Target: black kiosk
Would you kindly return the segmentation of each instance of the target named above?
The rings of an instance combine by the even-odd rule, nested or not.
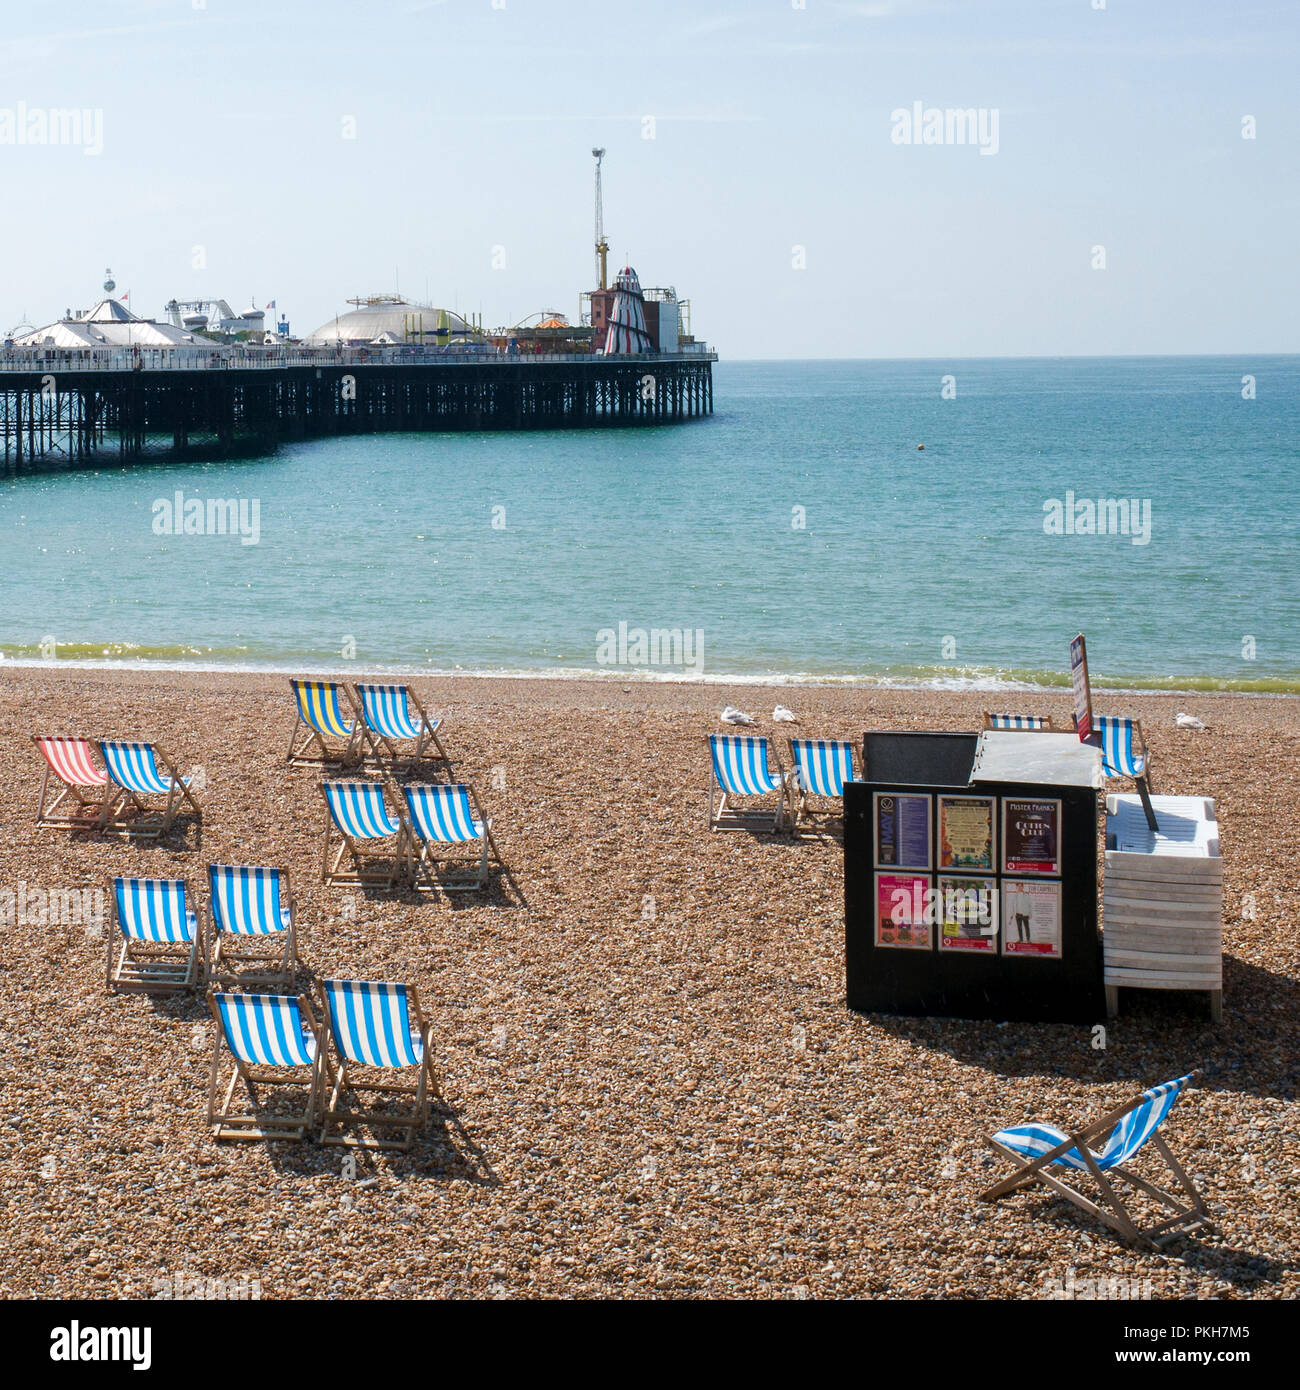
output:
[[[847,1004],[853,1009],[881,1013],[1040,1022],[1093,1022],[1105,1016],[1097,904],[1099,751],[1071,734],[993,730],[981,734],[866,732],[863,752],[864,780],[845,786],[845,900]]]

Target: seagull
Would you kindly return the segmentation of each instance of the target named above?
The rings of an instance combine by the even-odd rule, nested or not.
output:
[[[778,705],[774,708],[772,717],[775,722],[788,722],[797,723],[798,719],[793,712],[783,705]]]
[[[729,705],[724,708],[720,716],[721,722],[736,725],[752,725],[756,723],[755,718]]]
[[[1198,718],[1192,715],[1184,713],[1177,713],[1175,722],[1178,727],[1190,729],[1205,729],[1206,725]]]

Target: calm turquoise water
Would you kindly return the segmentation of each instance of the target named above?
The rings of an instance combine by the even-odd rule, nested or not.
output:
[[[1300,689],[1300,357],[718,364],[713,419],[655,430],[580,433],[374,436],[299,444],[262,459],[41,476],[0,482],[0,646],[7,659],[40,659],[42,639],[54,638],[58,660],[576,673],[600,669],[602,629],[641,628],[701,630],[704,676],[975,681],[1064,679],[1070,636],[1086,631],[1094,674],[1128,682]],[[231,535],[156,535],[154,502],[184,496],[256,500],[261,534],[252,546]],[[1043,502],[1128,496],[1150,502],[1150,544],[1122,535],[1045,535]],[[647,675],[683,676],[683,667],[647,664]],[[956,376],[956,400],[941,399],[943,374]],[[1241,398],[1244,374],[1256,377],[1256,399]]]

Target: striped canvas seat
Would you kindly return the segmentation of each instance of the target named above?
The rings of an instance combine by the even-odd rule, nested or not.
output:
[[[986,713],[985,718],[985,728],[997,730],[1046,731],[1051,728],[1050,717],[1046,716],[1001,713]]]
[[[119,936],[117,965],[113,960],[113,937],[109,938],[106,968],[106,984],[109,992],[126,991],[170,993],[189,988],[197,982],[202,932],[195,912],[190,908],[187,884],[181,880],[118,877],[114,879],[113,909]]]
[[[150,743],[130,741],[104,740],[100,746],[110,777],[114,783],[126,790],[141,794],[167,795],[175,789],[175,779],[159,771],[154,746]],[[179,779],[187,785],[189,779]]]
[[[291,764],[323,764],[329,766],[341,766],[356,762],[360,757],[362,743],[370,744],[368,732],[355,709],[355,699],[341,682],[292,678],[290,682],[295,702],[295,721],[291,735],[287,761]],[[352,708],[345,712],[345,704]]]
[[[435,750],[435,759],[450,766],[437,734],[442,721],[429,716],[410,687],[399,684],[359,683],[356,688],[361,701],[362,716],[372,739],[372,746],[377,743],[391,759],[418,762],[429,756],[427,750]]]
[[[328,781],[320,783],[326,806],[324,881],[328,883],[379,883],[390,888],[404,871],[406,831],[403,821],[388,809],[383,783],[368,781]],[[341,841],[331,859],[331,844],[335,832]],[[344,868],[345,859],[350,861],[351,868]]]
[[[852,742],[844,741],[793,739],[791,743],[791,752],[799,787],[806,793],[825,797],[842,798],[846,782],[854,779],[854,759]]]
[[[209,963],[209,977],[217,984],[289,984],[296,964],[296,948],[286,874],[276,867],[212,865],[208,866],[212,931],[208,944],[213,953]]]
[[[476,840],[482,835],[484,824],[475,818],[470,802],[468,785],[463,784],[434,784],[405,787],[403,791],[412,828],[417,838],[423,841],[442,843],[464,843]]]
[[[1138,722],[1132,718],[1108,716],[1095,716],[1095,726],[1101,737],[1101,745],[1103,770],[1108,777],[1142,777],[1146,771],[1147,757],[1135,747],[1135,733],[1138,729]]]
[[[785,777],[780,765],[774,772],[769,763],[769,740],[764,736],[711,734],[709,738],[713,784],[709,796],[709,823],[711,829],[765,823],[771,818],[773,829],[780,829],[784,822]],[[775,812],[733,806],[730,798],[764,796],[773,792],[779,793]],[[713,786],[721,790],[723,796],[715,814],[713,803]]]
[[[402,685],[358,684],[357,689],[362,701],[363,714],[367,724],[371,729],[391,739],[417,739],[425,730],[424,720],[412,716],[408,707],[407,687]]]
[[[91,741],[80,738],[33,736],[33,740],[45,763],[37,813],[37,825],[88,828],[97,823],[104,808],[109,779],[107,773],[95,764]],[[56,785],[51,788],[51,777]]]
[[[829,740],[790,739],[790,747],[793,767],[791,790],[799,796],[794,813],[794,825],[797,830],[811,813],[809,798],[814,796],[842,801],[845,783],[855,779],[853,743],[847,741]]]
[[[160,943],[192,942],[197,932],[197,917],[187,906],[186,884],[181,880],[146,879],[117,877],[114,881],[118,924],[123,936],[133,940]]]
[[[393,1068],[419,1065],[424,1056],[424,1040],[413,1026],[408,1008],[406,985],[397,983],[327,979],[323,981],[331,1032],[340,1055],[344,1060],[372,1067]]]
[[[294,996],[257,993],[214,993],[226,1044],[235,1057],[250,1065],[284,1067],[311,1066],[316,1059],[318,1046],[315,1035],[304,1025],[298,998]]]
[[[477,808],[477,796],[469,784],[410,784],[402,789],[413,848],[411,870],[415,886],[449,890],[482,888],[487,881],[489,858],[500,863],[488,822]],[[473,858],[451,855],[442,847],[480,843],[480,853]]]
[[[428,1121],[430,1092],[438,1093],[432,1062],[432,1037],[421,1011],[416,990],[401,983],[333,979],[318,982],[327,1029],[340,1063],[331,1093],[327,1101],[321,1131],[322,1142],[377,1148],[409,1149],[416,1131]],[[388,1070],[420,1069],[414,1081],[364,1081],[351,1070],[355,1066]],[[344,1092],[359,1096],[369,1092],[378,1093],[386,1104],[384,1109],[344,1110],[339,1101]],[[358,1126],[377,1132],[397,1128],[402,1134],[397,1140],[357,1134]],[[393,1109],[393,1099],[406,1097],[411,1101],[409,1109]],[[344,1132],[332,1133],[336,1126]]]
[[[99,744],[110,781],[119,791],[116,798],[106,803],[99,824],[134,836],[159,837],[169,830],[184,803],[197,817],[202,811],[191,789],[191,779],[180,775],[172,761],[158,744],[140,741],[104,739]]]
[[[1040,1182],[1135,1242],[1155,1248],[1182,1232],[1211,1225],[1203,1199],[1158,1132],[1182,1094],[1196,1076],[1194,1072],[1151,1088],[1073,1134],[1051,1124],[1039,1122],[1002,1129],[988,1138],[992,1148],[1020,1165],[1009,1175],[979,1195],[984,1200],[993,1200],[1029,1182]],[[1148,1143],[1158,1152],[1182,1189],[1178,1196],[1125,1167]],[[1120,1188],[1121,1181],[1135,1193],[1153,1199],[1174,1214],[1146,1228],[1139,1227]],[[1094,1203],[1053,1173],[1051,1169],[1089,1174],[1096,1182],[1100,1200]],[[1092,1146],[1104,1137],[1100,1149]]]
[[[56,738],[36,738],[36,744],[51,769],[66,785],[74,787],[103,787],[108,781],[107,773],[93,764],[92,744],[87,740],[79,738]]]
[[[318,1120],[324,1080],[334,1076],[319,1027],[306,997],[262,992],[238,993],[208,991],[209,1007],[218,1027],[209,1086],[208,1123],[216,1139],[302,1139]],[[308,1071],[306,1097],[300,1110],[285,1110],[284,1090],[301,1078],[301,1069]],[[235,1092],[242,1079],[253,1109],[241,1114],[231,1109]],[[233,1064],[224,1098],[220,1099],[220,1075],[223,1047]],[[265,1085],[272,1093],[264,1103],[259,1098],[257,1085]]]
[[[1141,1103],[1117,1123],[1100,1151],[1088,1150],[1098,1169],[1104,1171],[1126,1162],[1138,1152],[1163,1122],[1192,1077],[1188,1074],[1144,1092]],[[1037,1158],[1071,1141],[1071,1136],[1051,1124],[1033,1123],[1000,1131],[993,1137],[997,1142],[1029,1158]],[[1088,1165],[1076,1146],[1051,1159],[1051,1163],[1079,1170],[1087,1170]]]

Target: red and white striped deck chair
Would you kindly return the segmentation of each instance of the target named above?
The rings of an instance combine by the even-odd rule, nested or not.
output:
[[[99,822],[108,802],[116,799],[116,793],[111,791],[107,773],[95,764],[92,743],[83,738],[34,736],[33,740],[45,763],[36,822],[38,826],[93,829]]]

